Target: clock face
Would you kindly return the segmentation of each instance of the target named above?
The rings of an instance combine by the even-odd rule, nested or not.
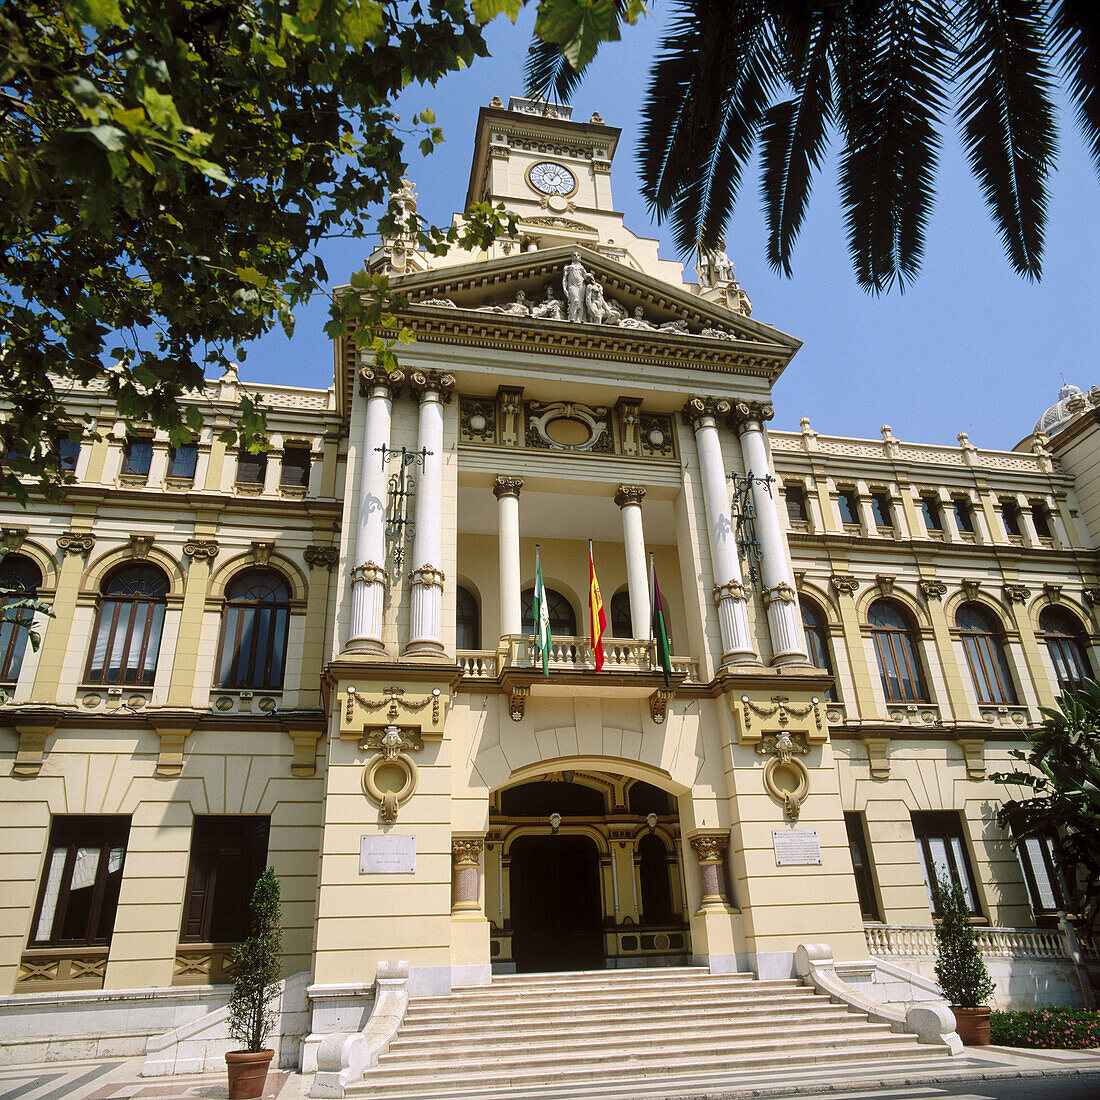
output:
[[[529,179],[532,185],[543,194],[552,195],[569,195],[576,189],[576,180],[572,172],[563,166],[552,162],[541,162],[534,165],[529,172]]]

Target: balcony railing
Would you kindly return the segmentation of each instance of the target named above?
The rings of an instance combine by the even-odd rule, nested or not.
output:
[[[501,638],[501,646],[495,651],[459,650],[456,657],[464,677],[474,679],[494,679],[509,669],[537,669],[541,667],[541,658],[534,636],[512,635]],[[604,672],[653,674],[661,671],[656,658],[655,642],[647,640],[622,640],[605,638],[603,643],[604,657]],[[595,656],[588,638],[560,637],[552,639],[549,666],[551,672],[596,672]],[[671,660],[673,674],[684,678],[684,683],[698,683],[698,661],[692,658],[673,656]]]
[[[1017,958],[1067,958],[1067,948],[1063,934],[1058,930],[982,927],[976,929],[979,949],[983,956]],[[936,932],[932,927],[901,925],[865,925],[865,933],[868,951],[872,956],[894,956],[916,958],[937,956]]]

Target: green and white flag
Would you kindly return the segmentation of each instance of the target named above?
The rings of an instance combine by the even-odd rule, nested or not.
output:
[[[536,645],[540,653],[544,676],[549,677],[549,661],[552,642],[550,630],[549,614],[545,595],[545,591],[539,558],[539,549],[536,545],[536,570],[534,596],[534,622],[536,638]]]

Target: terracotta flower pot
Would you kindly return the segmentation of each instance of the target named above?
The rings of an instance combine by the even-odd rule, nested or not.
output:
[[[228,1075],[229,1100],[253,1100],[262,1096],[270,1063],[275,1052],[269,1049],[257,1052],[239,1051],[225,1053]]]
[[[957,1032],[963,1045],[983,1046],[990,1045],[990,1022],[991,1010],[990,1006],[964,1007],[952,1005],[951,1010],[955,1017]]]

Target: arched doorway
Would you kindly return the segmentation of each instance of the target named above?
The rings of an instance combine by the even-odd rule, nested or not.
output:
[[[597,969],[603,966],[602,909],[599,875],[599,852],[594,841],[583,835],[530,835],[517,838],[510,850],[512,953],[517,972]]]
[[[550,971],[687,964],[691,954],[677,800],[665,789],[635,777],[565,769],[531,777],[524,782],[492,792],[490,799],[490,828],[486,846],[486,912],[492,924],[491,950],[494,972]]]

